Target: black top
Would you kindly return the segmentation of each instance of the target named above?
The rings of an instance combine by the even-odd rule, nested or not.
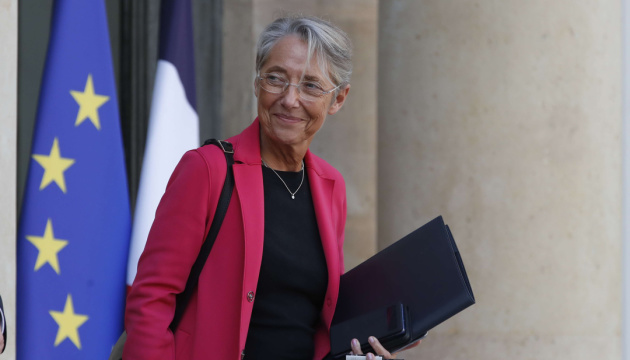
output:
[[[290,359],[311,360],[314,353],[314,343],[313,338],[323,305],[328,283],[327,267],[315,214],[307,176],[305,171],[303,184],[294,199],[281,181],[272,170],[263,166],[265,230],[262,262],[245,349],[245,360],[266,359]],[[302,178],[302,172],[277,172],[293,192],[297,189]]]

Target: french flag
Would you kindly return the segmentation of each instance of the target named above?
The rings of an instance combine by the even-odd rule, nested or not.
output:
[[[156,209],[171,174],[184,152],[199,146],[199,123],[196,107],[193,34],[190,0],[161,0],[159,54],[144,157],[133,223],[127,271],[127,286],[131,286],[136,275],[138,259],[144,249],[147,237],[154,218]]]

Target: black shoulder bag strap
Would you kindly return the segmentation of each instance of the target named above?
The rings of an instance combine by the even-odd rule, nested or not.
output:
[[[202,246],[199,254],[191,269],[190,274],[183,292],[177,295],[175,312],[173,320],[169,327],[174,333],[190,300],[192,294],[198,283],[199,277],[216,239],[226,214],[234,187],[234,179],[232,166],[234,162],[233,155],[234,153],[232,144],[226,141],[221,141],[214,139],[209,139],[204,142],[204,146],[211,144],[215,145],[222,149],[226,158],[227,165],[225,182],[222,189],[215,214],[213,219],[206,239]]]

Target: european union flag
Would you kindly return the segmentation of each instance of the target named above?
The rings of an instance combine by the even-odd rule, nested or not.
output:
[[[104,1],[81,1],[57,0],[54,6],[51,32],[34,136],[17,242],[18,259],[17,320],[17,359],[106,359],[123,328],[126,266],[130,231],[130,216],[124,157]]]

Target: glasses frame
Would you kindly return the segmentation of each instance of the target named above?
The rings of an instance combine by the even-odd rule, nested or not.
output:
[[[274,92],[267,89],[263,86],[261,82],[265,80],[265,75],[274,75],[273,73],[261,73],[257,74],[257,78],[259,82],[259,86],[264,90],[270,93],[275,94],[281,94],[285,93],[290,86],[295,86],[300,98],[301,99],[308,102],[311,102],[321,98],[330,93],[338,89],[342,84],[337,85],[332,90],[323,91],[321,95],[317,96],[316,95],[316,99],[307,99],[303,97],[303,93],[300,89],[300,85],[303,83],[313,83],[309,81],[301,81],[296,84],[292,83],[280,76],[275,75],[276,76],[285,80],[284,82],[285,84],[283,89],[279,92]]]

